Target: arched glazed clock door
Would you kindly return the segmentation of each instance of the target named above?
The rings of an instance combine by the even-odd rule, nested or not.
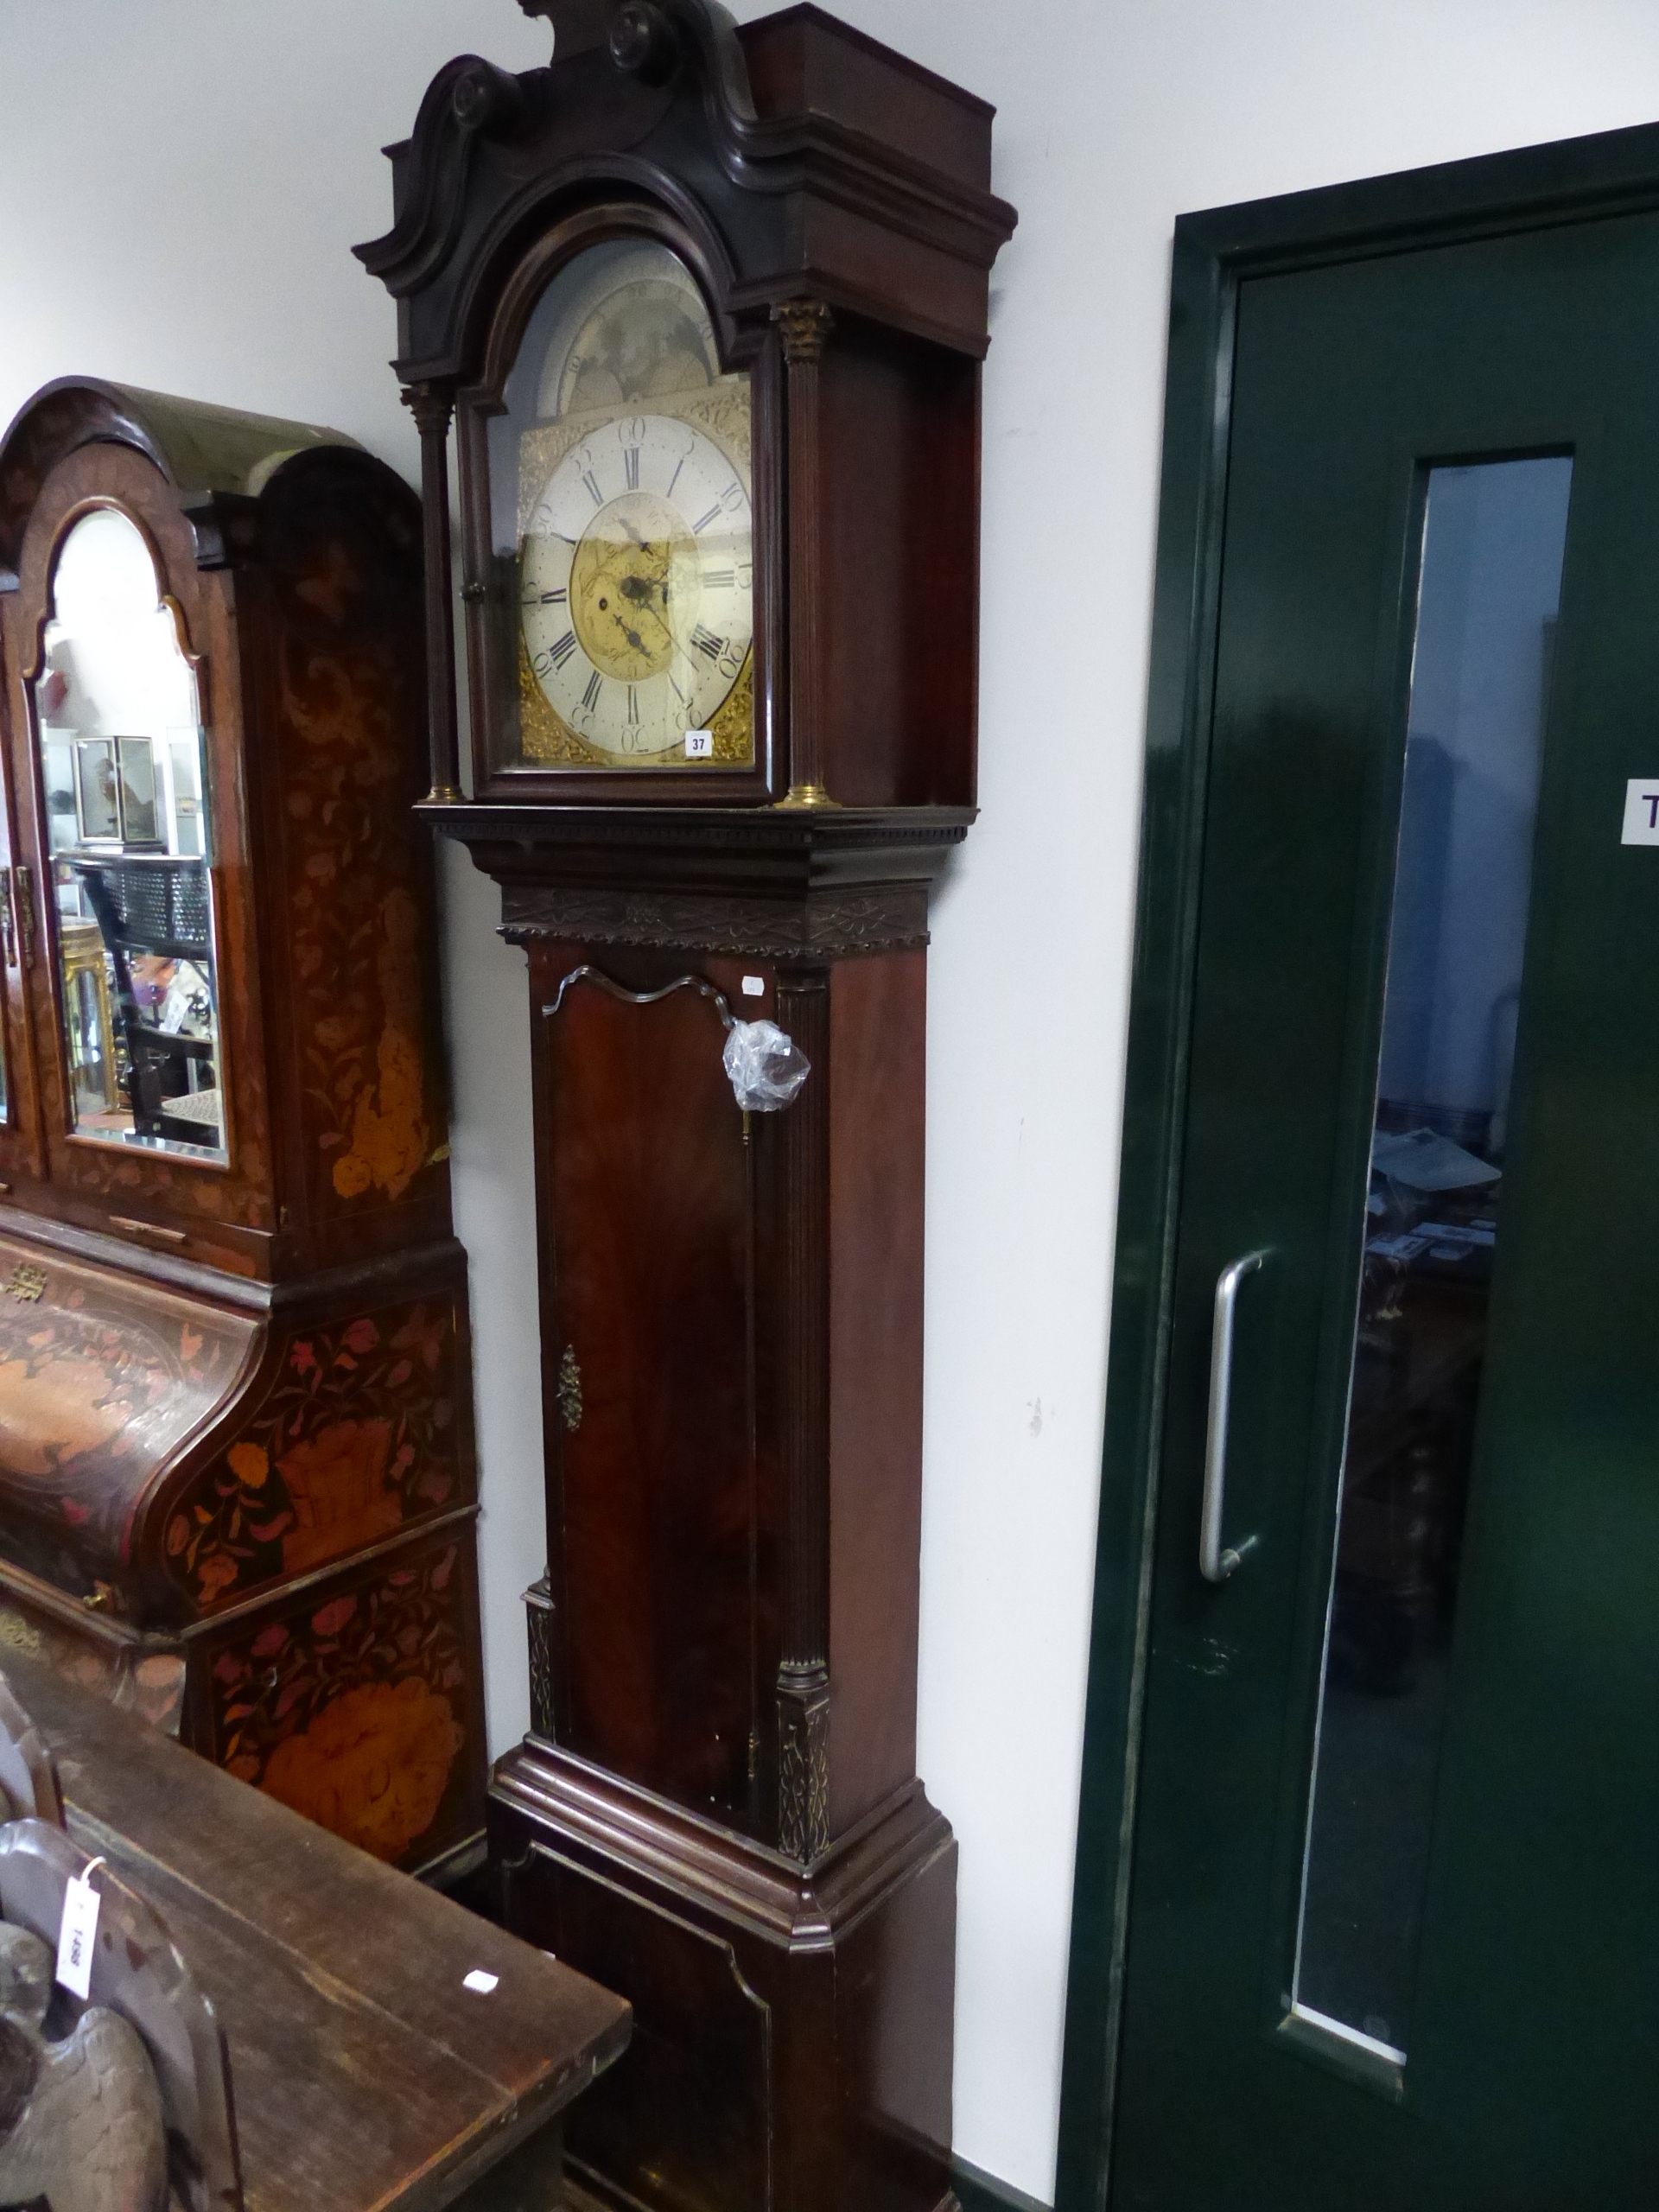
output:
[[[1155,1485],[1156,1534],[1135,1669],[1096,1682],[1096,1746],[1127,1683],[1144,1703],[1115,2023],[1089,1976],[1112,1789],[1091,1775],[1080,1870],[1065,2189],[1101,2178],[1109,2050],[1117,2037],[1108,2202],[1171,2212],[1350,2206],[1467,2212],[1649,2206],[1659,2164],[1656,2013],[1659,1517],[1659,424],[1645,368],[1659,345],[1659,134],[1647,131],[1205,218],[1183,226],[1176,319],[1208,284],[1212,302],[1173,350],[1161,620],[1200,577],[1200,631],[1166,644],[1160,714],[1185,718],[1184,787],[1154,782],[1136,1080],[1178,1103],[1158,1126],[1173,1199],[1155,1220],[1130,1142],[1102,1570],[1110,1578],[1115,1482],[1136,1459]],[[1151,981],[1178,840],[1161,806],[1185,810],[1195,949]],[[1215,390],[1229,391],[1205,521],[1186,467]],[[1167,1268],[1160,1313],[1125,1286]]]

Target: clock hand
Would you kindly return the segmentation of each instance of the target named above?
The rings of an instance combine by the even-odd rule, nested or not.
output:
[[[630,626],[620,613],[613,613],[611,618],[621,628],[631,648],[642,652],[657,652],[661,651],[661,643],[654,645],[647,644],[639,632]],[[664,615],[658,614],[655,609],[642,608],[642,613],[649,613],[660,632],[662,642],[672,643],[672,636]]]

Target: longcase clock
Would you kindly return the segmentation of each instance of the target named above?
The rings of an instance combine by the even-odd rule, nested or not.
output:
[[[628,2058],[582,2101],[569,2145],[584,2185],[610,2204],[744,2212],[931,2212],[949,2201],[956,1844],[915,1775],[928,887],[975,814],[979,400],[989,269],[1014,217],[989,191],[990,108],[810,6],[740,26],[702,0],[524,0],[556,32],[551,67],[515,76],[463,56],[437,76],[394,163],[395,227],[359,253],[398,301],[398,372],[423,437],[434,826],[461,839],[502,887],[504,933],[527,949],[533,1034],[548,1562],[529,1598],[532,1732],[493,1772],[489,1833],[510,1924],[631,1998],[639,2024]],[[461,613],[471,709],[471,797],[461,795],[448,484],[459,476]]]

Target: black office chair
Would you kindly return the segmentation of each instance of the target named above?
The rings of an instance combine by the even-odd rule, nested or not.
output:
[[[137,1133],[211,1148],[221,1142],[220,1124],[179,1115],[173,1103],[216,1085],[217,1046],[213,1039],[167,1032],[156,1026],[139,1002],[130,965],[134,955],[192,962],[211,977],[210,908],[207,865],[201,858],[125,855],[107,860],[74,860],[114,970],[116,991],[128,1052],[130,1098]],[[192,1085],[192,1068],[208,1080]]]

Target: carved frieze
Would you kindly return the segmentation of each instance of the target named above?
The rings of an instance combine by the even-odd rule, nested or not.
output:
[[[647,944],[762,958],[785,958],[886,951],[925,945],[928,941],[926,885],[905,883],[813,894],[800,901],[785,902],[734,893],[703,896],[650,891],[569,889],[508,883],[503,887],[503,935],[514,943],[544,937],[577,943]]]

